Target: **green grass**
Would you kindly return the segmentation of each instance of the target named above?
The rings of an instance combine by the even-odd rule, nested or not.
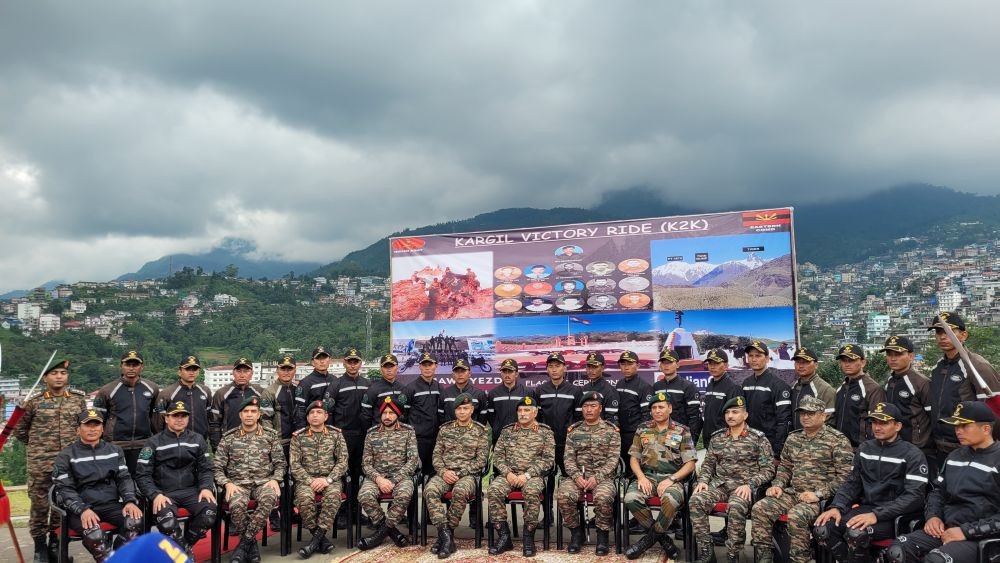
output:
[[[26,490],[15,490],[7,492],[10,500],[12,516],[29,516],[30,502]]]
[[[203,366],[221,365],[230,363],[233,359],[231,353],[220,347],[206,347],[197,349],[195,353],[197,354],[199,360]]]

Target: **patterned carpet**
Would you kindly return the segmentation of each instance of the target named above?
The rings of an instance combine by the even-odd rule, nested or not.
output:
[[[533,558],[526,558],[521,556],[520,540],[515,540],[515,549],[500,556],[488,556],[485,539],[482,549],[476,550],[472,539],[457,539],[458,552],[443,560],[449,563],[496,562],[557,562],[570,561],[580,563],[607,563],[628,561],[623,555],[615,554],[613,550],[611,554],[605,557],[597,557],[593,552],[593,544],[585,545],[581,554],[569,554],[564,551],[556,551],[554,539],[550,551],[542,551],[541,541],[537,541],[538,555]],[[397,548],[388,541],[378,549],[365,552],[356,552],[331,560],[352,563],[428,563],[441,561],[428,551],[429,546],[412,546],[405,548]],[[639,561],[648,563],[662,561],[662,553],[658,546],[654,546]]]

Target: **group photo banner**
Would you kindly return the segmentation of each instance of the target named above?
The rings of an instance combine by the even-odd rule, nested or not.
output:
[[[730,371],[738,382],[749,375],[742,348],[754,338],[769,344],[771,364],[789,383],[795,379],[791,359],[798,342],[795,279],[795,259],[792,208],[781,208],[623,221],[588,223],[498,231],[391,238],[391,339],[393,352],[400,358],[400,379],[406,384],[419,375],[419,354],[430,351],[438,360],[437,377],[442,384],[450,384],[453,362],[462,357],[472,366],[471,381],[484,391],[500,384],[498,365],[508,357],[518,362],[521,381],[530,388],[546,381],[545,358],[556,350],[565,356],[569,380],[582,387],[586,380],[584,365],[587,353],[598,351],[606,358],[606,376],[614,385],[619,377],[617,358],[626,349],[638,355],[641,375],[651,385],[659,375],[658,357],[661,350],[671,348],[680,359],[680,373],[704,390],[709,378],[702,361],[711,348],[723,348],[729,355]]]

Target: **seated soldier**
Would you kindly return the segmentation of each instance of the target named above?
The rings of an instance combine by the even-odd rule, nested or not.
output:
[[[437,540],[430,550],[442,560],[456,552],[453,532],[460,522],[466,507],[475,494],[477,481],[487,461],[490,448],[490,428],[472,419],[475,405],[472,395],[462,392],[455,399],[453,407],[455,419],[441,425],[433,453],[433,466],[437,474],[430,479],[425,487],[424,498],[432,524],[437,527]],[[453,492],[449,508],[445,506],[442,496],[449,491]]]
[[[994,441],[993,432],[998,420],[990,407],[979,401],[964,401],[957,405],[952,415],[940,420],[954,427],[961,446],[950,453],[941,467],[934,487],[928,496],[925,509],[926,522],[923,529],[899,537],[885,552],[885,560],[894,563],[922,561],[929,563],[974,563],[978,561],[978,541],[1000,537],[1000,444]]]
[[[837,491],[827,510],[816,521],[813,533],[820,545],[829,549],[837,560],[858,563],[869,560],[870,541],[894,537],[894,520],[899,516],[922,510],[928,479],[928,469],[925,457],[921,450],[901,437],[903,415],[898,407],[891,403],[878,403],[873,411],[868,413],[875,438],[862,443],[854,459],[853,469],[847,480]]]
[[[217,507],[214,491],[213,471],[206,441],[203,436],[187,428],[190,416],[187,403],[180,400],[165,404],[164,418],[165,428],[147,440],[138,457],[135,480],[140,493],[149,501],[159,530],[176,541],[190,557],[193,546],[215,522]],[[185,532],[177,518],[177,512],[181,507],[191,514]]]
[[[727,551],[729,561],[738,561],[745,542],[746,523],[755,490],[772,479],[775,471],[771,447],[764,434],[747,426],[746,401],[741,395],[728,400],[723,406],[723,417],[726,428],[717,430],[713,433],[689,506],[693,529],[699,556],[697,561],[703,563],[715,560],[714,543],[710,535],[709,516],[716,503],[728,502]]]
[[[327,554],[333,547],[326,537],[327,531],[331,529],[341,504],[342,488],[341,480],[348,468],[348,453],[346,441],[338,428],[326,425],[328,414],[324,401],[317,400],[308,405],[306,411],[307,427],[293,433],[290,444],[290,472],[295,480],[294,501],[302,521],[301,525],[312,532],[312,541],[298,551],[301,558],[309,558],[316,550]],[[319,493],[322,497],[320,509],[316,510],[315,497]]]
[[[370,429],[366,436],[363,453],[362,469],[366,479],[358,492],[358,501],[376,529],[373,535],[362,538],[359,542],[359,549],[365,550],[380,546],[387,534],[398,547],[406,547],[409,543],[406,537],[398,530],[397,525],[405,515],[414,493],[413,475],[420,463],[415,431],[412,427],[399,421],[403,408],[390,396],[385,397],[379,405],[380,424]],[[380,494],[392,494],[392,499],[388,511],[383,511],[379,499]]]
[[[834,492],[845,482],[852,469],[853,452],[850,441],[839,431],[826,424],[826,403],[813,395],[801,399],[797,411],[802,428],[790,433],[784,445],[775,476],[765,495],[752,509],[752,542],[757,554],[756,563],[771,563],[773,559],[773,525],[781,515],[787,514],[787,528],[790,541],[789,560],[793,563],[805,563],[812,559],[811,538],[812,525],[818,516],[821,501],[832,497]]]
[[[286,466],[278,432],[259,423],[261,414],[259,397],[250,394],[241,404],[238,411],[240,425],[224,434],[215,452],[214,471],[216,483],[224,488],[225,499],[231,511],[233,527],[240,537],[240,542],[231,555],[230,561],[234,563],[259,562],[260,556],[256,536],[265,527],[268,516],[275,507],[280,493],[280,483],[284,477]],[[251,499],[256,500],[258,506],[250,513],[247,508]]]
[[[517,402],[516,415],[518,421],[503,428],[494,451],[494,466],[496,472],[487,492],[490,522],[498,532],[494,544],[488,548],[491,555],[500,554],[513,548],[510,529],[507,522],[506,497],[514,490],[522,490],[524,501],[524,518],[522,555],[532,557],[536,552],[534,542],[541,504],[540,496],[545,489],[545,473],[553,467],[555,460],[555,444],[553,432],[547,425],[536,422],[538,412],[537,401],[529,395]]]
[[[629,450],[631,468],[636,478],[630,485],[625,495],[624,502],[629,511],[646,530],[646,535],[637,542],[628,547],[625,553],[628,559],[637,559],[656,542],[660,543],[666,556],[675,560],[680,555],[668,533],[669,528],[678,509],[684,502],[684,482],[694,470],[697,460],[695,445],[688,428],[671,420],[672,408],[669,394],[662,390],[647,397],[652,419],[637,430]],[[660,513],[654,522],[647,500],[655,495],[660,499]]]
[[[562,479],[556,495],[558,505],[566,525],[571,530],[571,538],[567,549],[567,553],[579,553],[585,538],[585,522],[581,522],[578,507],[581,496],[588,491],[592,493],[597,531],[596,555],[603,556],[609,553],[609,532],[613,526],[616,489],[615,474],[620,458],[620,435],[617,427],[602,418],[603,398],[598,391],[588,391],[580,397],[579,404],[584,419],[568,428],[564,460],[566,477]]]
[[[78,440],[61,451],[55,459],[53,473],[56,503],[65,510],[68,527],[81,535],[83,545],[98,563],[102,562],[111,555],[112,547],[107,544],[99,524],[105,522],[118,528],[116,545],[123,544],[140,534],[142,526],[142,513],[138,506],[133,481],[128,471],[122,449],[102,439],[104,419],[95,409],[87,409],[78,416]]]

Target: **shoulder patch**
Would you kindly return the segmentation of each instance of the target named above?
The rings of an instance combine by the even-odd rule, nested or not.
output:
[[[223,436],[227,436],[235,433],[241,428],[238,426],[234,428],[227,431],[223,434]]]
[[[85,397],[86,397],[86,393],[80,389],[70,388],[70,393],[79,395]]]
[[[488,431],[492,430],[489,427],[482,423],[474,420],[472,422],[480,427],[483,430]]]
[[[301,429],[295,431],[294,430],[292,434],[293,436],[297,436],[299,435],[304,431],[307,429],[305,428],[301,428]]]
[[[326,425],[327,428],[331,430],[335,431],[339,433],[342,433],[342,430],[339,428],[335,426],[330,425]]]
[[[139,459],[148,460],[152,458],[154,453],[151,447],[145,446],[147,447],[143,447],[138,456]]]
[[[501,432],[506,429],[514,427],[517,423],[515,422],[508,424],[503,427],[502,426]]]
[[[376,424],[369,428],[366,433],[370,433],[374,431],[377,431],[378,429],[381,425],[380,424]]]
[[[728,430],[728,428],[724,427],[714,431],[711,435],[711,436],[715,436],[716,435],[721,434]]]
[[[616,431],[614,432],[620,432],[620,430],[618,426],[606,420],[602,420],[602,422],[611,427]]]
[[[399,423],[399,426],[402,428],[413,430],[413,428],[411,425],[404,423]]]
[[[797,429],[796,429],[789,431],[789,435],[796,433],[800,433],[803,432],[803,429],[801,428]]]
[[[538,427],[540,428],[544,428],[554,432],[550,426],[544,423],[538,422],[537,423]]]
[[[278,432],[275,429],[265,425],[259,425],[259,427],[263,428],[264,432],[267,433],[275,434]]]
[[[747,429],[749,432],[754,434],[758,436],[759,437],[765,437],[766,439],[766,435],[761,431],[748,426]]]

